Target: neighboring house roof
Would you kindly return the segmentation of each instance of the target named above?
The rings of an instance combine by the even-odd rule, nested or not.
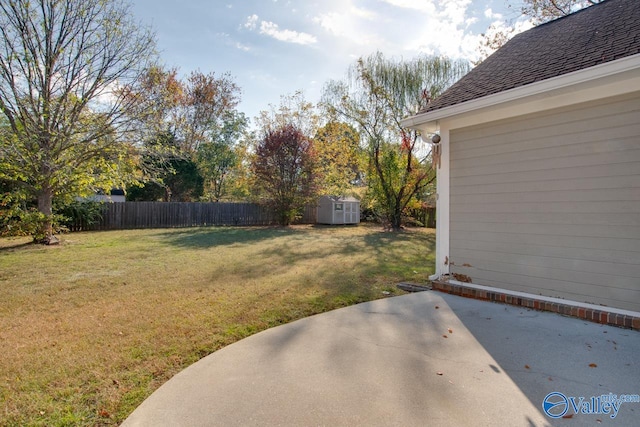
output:
[[[544,24],[517,35],[432,102],[420,114],[440,109],[573,72],[640,53],[640,0],[608,0],[562,18]]]

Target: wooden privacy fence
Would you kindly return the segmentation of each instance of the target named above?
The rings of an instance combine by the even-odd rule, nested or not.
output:
[[[76,224],[71,230],[100,230],[190,227],[221,225],[235,225],[239,226],[258,225],[270,225],[277,222],[273,214],[265,207],[250,203],[219,203],[155,202],[125,202],[121,203],[105,203],[101,220],[91,225]],[[302,217],[296,223],[307,224],[316,222],[316,206],[307,206],[304,210]]]

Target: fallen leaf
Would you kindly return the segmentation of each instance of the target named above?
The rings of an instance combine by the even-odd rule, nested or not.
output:
[[[448,330],[449,333],[453,333],[453,331],[450,327]]]
[[[443,372],[437,372],[436,374],[440,376],[444,375],[443,374]]]
[[[526,368],[524,369],[530,369],[530,366],[528,365],[523,366]]]
[[[110,415],[106,410],[102,409],[101,409],[99,413],[100,416],[104,418],[109,418],[110,416]]]
[[[567,414],[561,417],[564,419],[568,419],[573,418],[574,414]]]
[[[443,338],[448,338],[448,336],[446,335],[442,335]]]
[[[548,377],[549,382],[550,381],[553,381],[553,378],[552,377]]]
[[[590,363],[589,366],[589,367],[594,368],[598,367],[596,366],[598,365],[594,363]]]

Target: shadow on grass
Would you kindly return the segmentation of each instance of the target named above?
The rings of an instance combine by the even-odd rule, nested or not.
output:
[[[258,226],[254,227],[223,227],[195,228],[163,233],[158,235],[164,243],[183,248],[206,249],[237,244],[247,244],[289,236],[298,233],[305,233],[305,230],[282,227],[271,227]]]
[[[270,287],[266,289],[253,284],[256,301],[288,301],[282,305],[274,303],[274,308],[266,310],[261,317],[269,327],[279,325],[301,317],[382,297],[404,293],[395,287],[398,280],[410,280],[423,281],[432,271],[435,235],[421,230],[409,230],[397,232],[389,232],[375,226],[365,225],[353,227],[312,225],[289,227],[221,227],[175,230],[157,235],[166,244],[183,248],[208,250],[227,247],[231,250],[234,245],[256,245],[249,254],[253,262],[247,262],[215,272],[215,281],[243,284],[260,282],[264,277],[282,277],[282,287]],[[354,264],[347,261],[354,256],[359,256],[359,261]],[[290,274],[292,268],[297,268],[295,275]],[[257,245],[266,241],[267,245]]]
[[[8,239],[4,242],[0,242],[0,253],[5,252],[9,252],[26,248],[31,247],[38,247],[38,244],[33,242],[32,240],[24,241],[24,239],[16,239],[15,241]]]
[[[267,227],[263,226],[249,227],[219,227],[182,229],[161,233],[157,235],[167,244],[173,245],[184,248],[206,249],[237,244],[247,244],[285,237],[292,238],[305,238],[314,233],[318,233],[325,230],[329,233],[339,230],[356,230],[362,227],[367,227],[369,232],[360,234],[354,233],[354,239],[361,239],[368,246],[380,251],[392,242],[405,241],[410,241],[415,238],[415,233],[408,231],[388,232],[375,225],[343,226],[316,225],[307,226],[281,227],[275,226]],[[341,252],[349,253],[350,245],[347,245],[336,249]],[[435,234],[427,236],[430,244],[435,241]]]

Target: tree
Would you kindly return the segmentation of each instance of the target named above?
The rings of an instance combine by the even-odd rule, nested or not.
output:
[[[257,146],[251,169],[255,179],[254,186],[256,191],[266,197],[267,204],[273,209],[280,225],[287,226],[296,218],[301,208],[315,197],[316,191],[315,155],[312,140],[307,137],[294,124],[286,124],[277,128],[268,130]]]
[[[360,183],[362,176],[360,165],[361,150],[359,144],[359,134],[354,127],[344,123],[332,121],[318,130],[314,138],[314,143],[318,156],[319,174],[322,180],[321,189],[321,194],[328,195],[347,195],[355,185]]]
[[[535,26],[570,14],[586,7],[600,3],[602,0],[521,0],[520,13]],[[478,60],[474,61],[474,65],[479,64],[496,50],[502,46],[512,37],[516,34],[516,30],[513,25],[509,25],[505,26],[492,23],[486,32],[482,34],[482,38],[478,48],[479,52],[479,56]]]
[[[232,110],[223,115],[222,126],[215,128],[210,137],[212,141],[203,143],[197,148],[197,161],[198,167],[207,187],[207,199],[217,202],[228,193],[229,179],[235,169],[241,165],[241,150],[237,149],[240,142],[246,135],[248,124],[248,120],[243,113]]]
[[[281,96],[280,103],[277,107],[273,105],[269,104],[269,110],[262,110],[257,120],[257,127],[263,132],[285,127],[291,124],[301,131],[305,136],[310,137],[315,134],[318,128],[320,120],[314,105],[306,100],[303,91],[296,91],[295,93]]]
[[[133,20],[128,5],[119,0],[3,0],[0,4],[0,110],[9,123],[13,136],[3,139],[0,148],[0,177],[25,189],[37,199],[38,210],[43,216],[42,227],[43,243],[53,242],[52,204],[53,198],[88,193],[97,188],[107,189],[116,182],[135,179],[135,175],[123,176],[122,165],[132,161],[133,149],[125,138],[133,122],[128,113],[135,109],[136,99],[128,94],[154,56],[154,37],[147,29],[139,27]]]
[[[147,179],[144,183],[133,185],[127,189],[127,199],[131,201],[141,201],[190,202],[199,200],[203,193],[203,185],[204,181],[197,164],[189,154],[183,156],[178,149],[176,137],[171,131],[160,132],[144,144],[141,164],[144,163],[147,170],[154,170],[152,179]],[[166,153],[159,156],[158,153]]]
[[[183,87],[184,96],[178,110],[176,119],[177,136],[181,143],[182,150],[186,152],[196,152],[200,144],[216,140],[216,134],[220,134],[220,128],[224,133],[225,122],[229,117],[229,113],[234,111],[240,100],[240,89],[227,73],[217,78],[214,73],[206,74],[197,71],[191,73]]]
[[[578,10],[601,2],[603,0],[523,0],[521,11],[523,15],[531,19],[532,23],[536,25],[564,16],[568,15]]]
[[[150,197],[157,199],[159,189],[166,189],[163,200],[182,200],[195,194],[202,194],[202,183],[198,184],[192,166],[197,164],[197,172],[205,182],[205,186],[212,190],[206,193],[208,199],[219,199],[225,191],[227,178],[234,167],[238,164],[234,146],[246,130],[249,120],[235,109],[240,99],[240,90],[227,73],[217,77],[214,73],[193,72],[184,80],[179,80],[176,69],[166,69],[156,66],[147,70],[137,93],[130,94],[140,100],[143,107],[147,104],[151,113],[139,122],[140,140],[145,141],[142,167],[149,182],[141,189],[132,188],[131,199]],[[187,192],[176,193],[169,181],[175,186],[190,183],[196,185]],[[172,135],[171,141],[161,135]],[[188,173],[184,178],[179,177],[180,173]]]
[[[208,199],[217,202],[226,194],[227,180],[228,176],[232,170],[238,163],[238,158],[236,153],[231,146],[221,142],[211,142],[200,145],[197,155],[199,169],[205,178],[208,189]]]
[[[367,183],[376,200],[381,214],[393,229],[401,228],[402,213],[413,198],[436,178],[429,165],[430,151],[417,132],[402,127],[400,122],[403,118],[415,114],[427,105],[427,103],[468,71],[467,63],[460,61],[452,61],[445,58],[422,56],[410,61],[397,61],[386,59],[380,52],[368,57],[361,58],[350,68],[346,81],[331,81],[324,87],[323,104],[330,116],[337,117],[354,125],[360,130],[362,141],[367,150],[369,161]]]

